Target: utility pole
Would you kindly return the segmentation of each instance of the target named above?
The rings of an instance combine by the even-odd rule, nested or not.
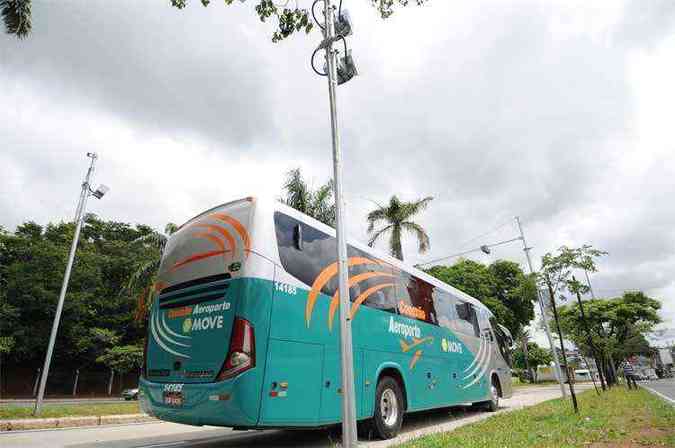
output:
[[[336,52],[332,47],[336,39],[335,30],[335,12],[330,0],[324,0],[324,40],[326,44],[325,53],[326,59],[331,122],[334,178],[334,188],[336,211],[337,258],[338,264],[338,286],[340,302],[340,338],[342,381],[342,444],[343,448],[351,448],[357,446],[356,410],[355,403],[353,353],[350,311],[350,300],[348,284],[348,271],[347,250],[344,219],[344,207],[342,185],[342,159],[338,123],[336,97],[337,79],[337,69]]]
[[[75,219],[76,227],[69,254],[54,319],[48,347],[40,377],[39,389],[36,400],[33,415],[38,415],[42,405],[54,347],[69,281],[82,225],[88,197],[92,195],[100,199],[104,195],[108,188],[104,186],[99,187],[95,192],[91,188],[91,180],[95,167],[95,163],[98,157],[96,153],[87,153],[87,157],[91,159],[90,164],[83,183],[81,192],[76,211]]]
[[[547,316],[542,296],[537,285],[537,290],[538,300],[546,334],[553,356],[559,384],[563,398],[566,398],[567,394],[562,376],[562,372],[557,352],[551,334]],[[536,274],[533,268],[530,253],[531,248],[527,246],[527,245],[522,227],[519,217],[515,217],[520,234],[520,238],[523,244],[523,249],[525,253],[529,269],[531,274]]]

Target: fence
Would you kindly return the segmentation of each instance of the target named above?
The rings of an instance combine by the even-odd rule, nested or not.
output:
[[[45,393],[46,397],[79,397],[83,398],[92,397],[119,396],[123,389],[137,387],[139,375],[138,371],[124,374],[115,373],[111,376],[111,371],[98,368],[86,368],[78,369],[60,366],[50,369]],[[35,396],[39,380],[40,368],[36,367],[14,366],[3,363],[0,380],[0,398],[6,399],[11,398],[29,398]]]

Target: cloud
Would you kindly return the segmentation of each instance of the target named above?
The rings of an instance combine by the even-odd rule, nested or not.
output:
[[[669,108],[675,69],[672,2],[597,4],[535,1],[454,3],[439,1],[403,10],[383,22],[366,1],[351,2],[357,33],[349,40],[361,75],[338,91],[338,108],[343,148],[349,233],[365,241],[365,213],[394,194],[409,200],[433,194],[435,200],[418,219],[431,235],[431,252],[420,256],[411,237],[403,242],[407,261],[416,262],[516,236],[513,216],[521,215],[536,258],[562,245],[592,244],[609,252],[593,282],[598,290],[613,294],[624,288],[642,288],[664,301],[664,317],[673,325],[675,310],[668,303],[675,289],[670,278],[675,270],[672,198],[674,161]],[[169,221],[180,223],[212,205],[255,192],[277,195],[285,171],[297,165],[317,185],[332,175],[326,82],[312,73],[308,59],[320,38],[317,32],[279,44],[270,43],[271,25],[261,23],[248,4],[193,6],[181,11],[159,4],[93,1],[85,6],[74,2],[35,2],[34,35],[23,41],[0,36],[0,225],[11,228],[28,218],[42,222],[70,218],[90,150],[101,154],[96,179],[113,188],[103,201],[91,202],[91,209],[107,218],[162,226]],[[503,257],[525,263],[521,248],[514,244],[500,247],[482,261]]]

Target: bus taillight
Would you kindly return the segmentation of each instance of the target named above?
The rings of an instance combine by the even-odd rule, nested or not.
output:
[[[233,324],[233,327],[229,350],[226,359],[220,372],[217,377],[218,381],[225,380],[243,372],[255,366],[255,341],[254,330],[251,324],[247,320],[240,318],[236,318]]]

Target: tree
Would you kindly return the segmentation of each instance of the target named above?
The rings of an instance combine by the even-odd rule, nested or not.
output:
[[[608,299],[598,299],[588,300],[583,302],[586,319],[582,320],[579,303],[570,303],[560,309],[560,320],[563,328],[568,336],[583,352],[590,353],[592,348],[590,342],[607,357],[613,359],[615,368],[625,359],[631,355],[639,353],[645,354],[649,352],[649,345],[645,337],[661,320],[658,314],[661,304],[658,300],[651,298],[640,292],[625,292],[621,297]],[[587,329],[590,329],[591,340],[589,341]]]
[[[299,168],[291,169],[287,174],[285,182],[283,186],[284,196],[280,198],[280,201],[287,205],[332,227],[335,227],[335,205],[333,197],[333,182],[329,181],[320,186],[318,189],[314,190],[305,181]]]
[[[2,16],[5,27],[7,33],[16,35],[19,38],[25,38],[30,32],[32,27],[31,24],[31,0],[0,0],[0,14]]]
[[[510,261],[498,260],[488,266],[472,260],[462,259],[451,266],[434,266],[425,272],[461,290],[482,302],[492,311],[499,323],[508,328],[512,335],[519,335],[534,317],[534,302],[537,297],[533,276],[525,275],[519,265]]]
[[[278,42],[297,32],[304,31],[308,34],[313,28],[313,24],[310,18],[310,10],[303,8],[299,8],[297,1],[294,8],[288,7],[288,1],[282,4],[273,0],[258,0],[254,10],[263,23],[274,16],[277,20],[277,27],[272,36],[272,42]],[[2,15],[7,33],[15,35],[20,38],[26,37],[31,31],[31,0],[0,0],[0,14]],[[408,6],[410,0],[370,0],[371,4],[376,7],[383,19],[390,17],[394,12],[396,6]],[[171,5],[181,10],[188,4],[188,0],[171,0]],[[199,0],[204,7],[210,4],[211,0]],[[423,5],[427,0],[414,0],[415,5]],[[225,5],[231,5],[235,0],[225,0]]]
[[[153,230],[139,237],[136,242],[144,246],[147,250],[142,253],[140,258],[135,263],[133,273],[129,276],[126,286],[126,291],[138,293],[138,297],[135,318],[137,322],[144,322],[155,294],[155,286],[163,252],[169,237],[172,234],[179,228],[175,223],[168,223],[165,227],[164,234]]]
[[[553,358],[550,350],[542,348],[537,344],[533,342],[527,342],[527,358],[529,365],[536,374],[536,368],[540,365],[550,365]],[[520,346],[514,351],[513,358],[513,368],[523,371],[527,368],[525,353],[522,346]],[[537,381],[534,376],[532,380]]]
[[[589,287],[576,281],[572,274],[575,269],[584,270],[588,272],[596,272],[595,258],[606,255],[606,252],[594,248],[590,245],[584,245],[579,248],[560,247],[557,254],[547,253],[542,257],[542,267],[539,273],[540,283],[547,289],[560,341],[562,358],[567,366],[563,334],[556,306],[556,295],[568,291],[573,294],[587,292]],[[599,367],[599,372],[601,383],[604,390],[606,374],[603,370],[604,363],[599,362],[598,357],[595,354],[596,363]],[[569,384],[573,399],[576,404],[572,383]]]
[[[398,197],[394,194],[387,205],[379,205],[378,208],[370,212],[367,217],[368,224],[368,231],[371,236],[368,245],[372,247],[380,237],[389,234],[389,241],[390,253],[393,257],[403,260],[403,255],[401,243],[401,239],[403,231],[414,234],[417,240],[419,253],[424,253],[429,249],[430,245],[429,237],[424,229],[418,224],[411,220],[413,217],[423,211],[433,199],[433,197],[427,197],[410,202],[401,202]],[[383,223],[384,226],[375,231],[375,225]]]
[[[139,345],[127,345],[123,346],[116,346],[105,350],[105,353],[97,358],[96,361],[105,365],[112,370],[121,374],[126,373],[141,367],[143,362],[143,347]]]
[[[102,220],[89,213],[85,218],[77,254],[65,303],[54,354],[54,366],[81,367],[93,364],[111,335],[119,335],[117,343],[121,345],[139,344],[144,335],[144,329],[133,321],[136,304],[133,296],[125,291],[125,286],[134,269],[136,261],[148,258],[150,249],[143,237],[153,231],[150,227]],[[14,341],[13,349],[2,357],[7,365],[37,366],[41,363],[52,323],[67,257],[74,230],[74,223],[51,223],[44,226],[29,221],[21,225],[13,232],[0,232],[0,315],[1,335]]]

